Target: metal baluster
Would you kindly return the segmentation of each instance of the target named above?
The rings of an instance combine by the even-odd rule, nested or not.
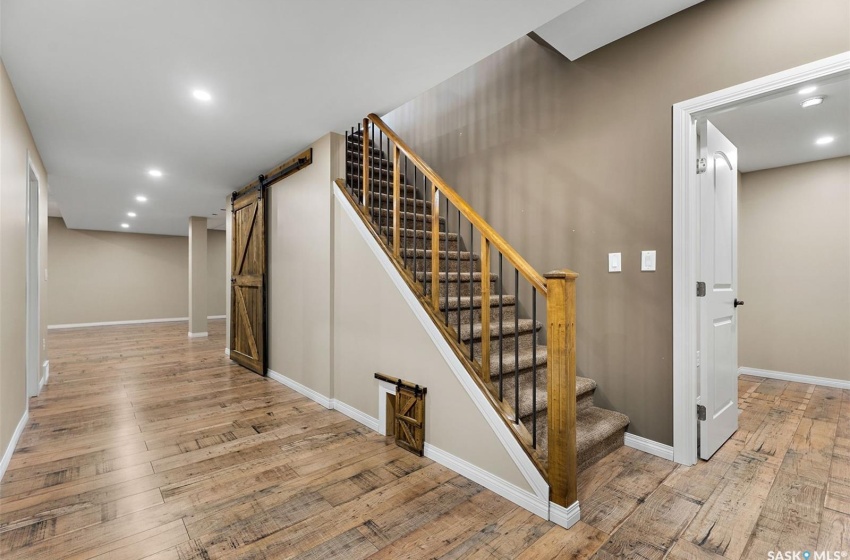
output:
[[[474,323],[474,299],[473,278],[474,274],[473,257],[473,253],[472,248],[475,246],[474,241],[474,228],[472,223],[470,220],[470,233],[469,256],[469,276],[470,282],[469,307],[470,329]],[[471,336],[470,341],[470,360],[474,362],[474,340]],[[482,338],[483,336],[483,329],[489,327],[482,324]]]
[[[536,378],[537,368],[536,360],[537,352],[537,331],[535,327],[533,332],[532,361],[533,364],[532,369],[532,408],[533,412],[532,423],[532,447],[537,448],[537,405],[536,401],[537,387],[537,376]],[[533,323],[536,328],[537,316],[536,306],[537,296],[536,288],[532,286],[532,307]]]
[[[502,272],[503,255],[499,251],[499,378],[499,397],[500,401],[504,399],[503,390],[503,306],[503,294],[504,290]]]
[[[415,208],[416,200],[415,195],[416,189],[417,175],[418,171],[414,162],[414,183],[413,181],[414,189],[414,200],[413,204],[414,206],[413,229],[413,262],[414,280],[415,282],[418,276],[417,261],[417,254],[418,244],[416,238],[416,227]]]
[[[518,377],[519,353],[518,344],[519,340],[518,319],[519,289],[518,278],[519,276],[518,269],[515,268],[515,332],[514,336],[515,342],[515,369],[514,373],[515,377],[515,420],[518,425],[520,421],[519,400],[519,382]]]
[[[450,205],[448,198],[446,198],[446,211],[445,213],[447,226],[445,234],[445,248],[444,267],[446,276],[445,281],[444,306],[445,310],[445,325],[448,326],[449,322],[449,305],[448,307],[449,296],[448,269],[449,271],[448,260],[449,243],[448,224]]]
[[[379,129],[379,141],[377,153],[378,183],[378,231],[380,234],[384,222],[383,209],[384,211],[383,196],[381,192],[383,181],[383,130]]]
[[[349,134],[349,130],[345,130],[345,146],[346,184],[348,187],[349,191],[353,191],[354,187],[353,181],[349,181],[348,178],[349,174],[353,174],[353,161],[349,154],[349,150],[350,148],[349,144],[353,135],[353,125],[351,128],[351,134]]]
[[[407,222],[407,173],[408,159],[405,154],[404,173],[404,191],[403,214],[403,221],[404,225],[403,229],[404,235],[404,246],[403,259],[405,268],[407,268],[407,257],[408,241]],[[414,271],[414,280],[415,278],[415,269]]]
[[[362,163],[363,165],[362,156],[363,154],[362,145],[359,147],[362,149],[357,150],[357,157],[356,161],[357,177],[356,183],[355,183],[358,187],[359,194],[362,193]],[[363,136],[361,130],[361,125],[359,122],[357,125],[357,136],[360,140],[361,144],[363,141]]]
[[[428,275],[432,268],[431,266],[428,266],[427,255],[428,250],[427,235],[428,230],[426,218],[427,218],[427,214],[425,210],[426,206],[426,202],[430,197],[428,185],[428,178],[423,174],[423,210],[422,214],[423,228],[423,261],[425,269],[423,277],[423,293],[427,294],[428,282]],[[439,256],[431,254],[432,260]],[[433,286],[433,277],[431,281]]]
[[[457,290],[456,297],[457,332],[458,341],[460,341],[460,332],[461,320],[460,301],[461,297],[460,294],[461,290],[460,277],[460,245],[459,243],[456,252],[456,286]],[[458,233],[460,233],[461,219],[461,212],[459,207],[458,209]],[[470,325],[470,341],[472,336],[472,325]]]

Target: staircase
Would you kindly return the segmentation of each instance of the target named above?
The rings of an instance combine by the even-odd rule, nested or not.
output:
[[[479,236],[487,254],[475,250],[475,235],[472,217],[465,229],[460,204],[455,212],[448,201],[437,194],[436,175],[422,163],[411,165],[407,157],[401,158],[400,146],[406,155],[411,151],[398,140],[390,141],[391,131],[375,115],[370,115],[371,134],[364,134],[365,128],[346,133],[346,179],[344,187],[351,201],[370,222],[373,233],[380,238],[388,254],[394,255],[409,284],[432,309],[436,322],[468,360],[472,373],[480,378],[509,423],[515,425],[517,436],[544,470],[549,462],[549,445],[548,346],[544,342],[543,323],[537,320],[538,289],[531,290],[531,301],[518,298],[521,277],[529,274],[521,261],[508,276],[488,271],[495,269],[502,273],[504,260],[498,251],[498,263],[490,263],[490,240],[483,232]],[[624,435],[629,419],[622,414],[594,406],[593,396],[597,385],[591,378],[575,377],[575,465],[580,471],[623,445]],[[449,188],[439,184],[440,193]],[[375,138],[375,122],[380,126]],[[364,150],[364,135],[369,148]]]

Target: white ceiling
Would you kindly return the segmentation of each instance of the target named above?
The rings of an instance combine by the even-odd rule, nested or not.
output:
[[[702,1],[698,0],[588,0],[574,2],[575,6],[556,18],[535,30],[536,34],[570,60],[575,60],[582,56]]]
[[[129,222],[133,232],[186,235],[188,216],[220,214],[224,197],[333,129],[340,132],[370,112],[386,113],[571,8],[580,0],[430,0],[426,2],[400,2],[392,0],[253,1],[223,0],[89,0],[80,3],[63,0],[2,0],[2,57],[47,168],[49,187],[69,228],[121,231],[120,222]],[[208,89],[214,97],[210,103],[199,103],[190,95],[194,88]],[[164,176],[156,180],[146,175],[148,168],[162,169]],[[134,201],[138,193],[148,197],[146,204]],[[136,211],[138,218],[126,218],[127,211]]]
[[[850,155],[850,76],[844,74],[797,86],[769,96],[709,114],[707,118],[738,148],[740,172],[748,172]],[[821,105],[805,108],[800,107],[801,101],[816,96],[824,96],[824,101]],[[836,138],[831,144],[817,145],[814,140],[825,135]],[[808,94],[800,94],[799,90],[806,86],[817,86],[817,90]]]

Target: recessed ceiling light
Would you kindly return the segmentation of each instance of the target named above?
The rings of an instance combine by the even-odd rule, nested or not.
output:
[[[824,96],[819,96],[815,97],[809,98],[801,102],[801,107],[805,108],[821,104],[824,100]]]
[[[798,93],[803,95],[811,93],[817,90],[817,86],[808,86],[799,90]]]
[[[138,215],[134,212],[128,212],[127,215],[129,217],[135,217]]]
[[[196,100],[207,102],[211,100],[212,97],[210,93],[207,91],[199,89],[195,89],[192,93]]]
[[[834,137],[830,136],[824,136],[819,138],[818,138],[815,143],[819,145],[824,145],[832,143],[834,141]]]
[[[126,228],[125,229],[130,227],[128,223],[122,223],[121,226],[122,228]]]
[[[135,197],[138,202],[146,202],[147,200],[148,199],[144,196],[140,195]]]
[[[162,177],[162,173],[160,170],[156,169],[150,169],[148,172],[149,175],[153,177]]]

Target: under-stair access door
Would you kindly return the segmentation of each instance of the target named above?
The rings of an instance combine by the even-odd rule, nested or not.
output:
[[[711,122],[706,122],[701,134],[701,154],[705,161],[699,183],[700,231],[700,263],[698,295],[700,323],[700,407],[698,411],[700,422],[700,458],[709,459],[738,428],[738,323],[736,315],[739,303],[737,299],[737,149]]]
[[[254,188],[234,195],[232,217],[232,228],[231,323],[230,358],[241,365],[261,375],[265,375],[267,362],[266,341],[266,292],[265,288],[267,256],[266,249],[266,209],[265,204],[266,186],[261,183]]]

